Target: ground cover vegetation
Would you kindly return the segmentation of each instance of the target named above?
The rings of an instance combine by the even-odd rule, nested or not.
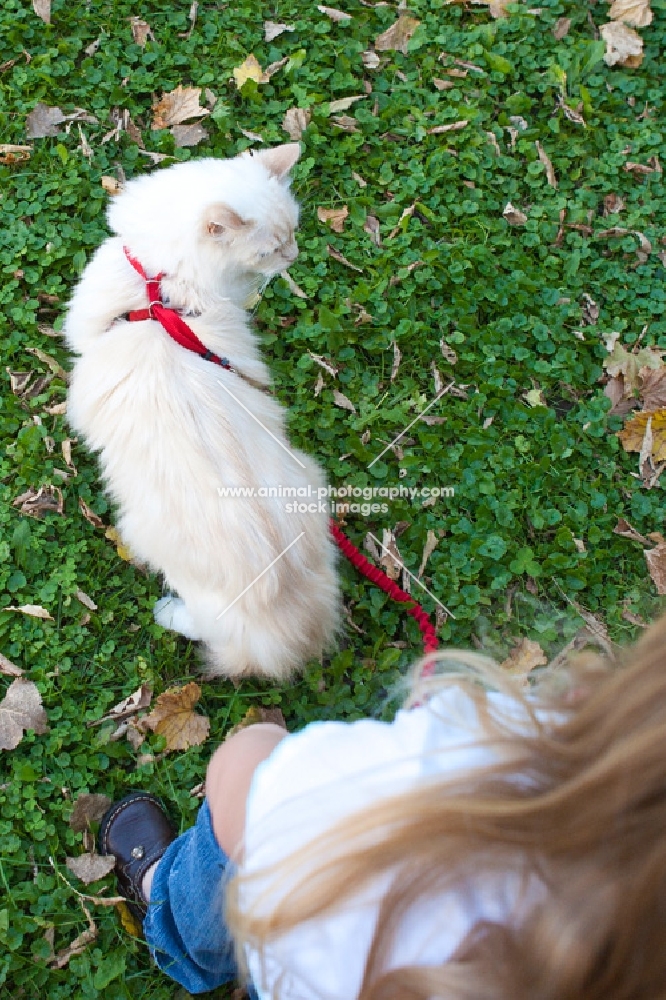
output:
[[[660,610],[666,579],[661,469],[666,457],[663,171],[665,4],[543,1],[534,9],[519,5],[345,2],[343,11],[294,0],[281,3],[96,2],[5,0],[0,13],[0,128],[2,454],[0,460],[0,730],[0,996],[12,997],[181,999],[185,993],[151,967],[144,944],[123,926],[112,883],[89,856],[101,800],[140,786],[163,796],[182,829],[192,823],[208,755],[231,727],[280,708],[292,729],[312,720],[393,711],[387,695],[421,647],[415,623],[344,563],[345,630],[339,649],[284,689],[257,682],[197,684],[197,649],[153,624],[151,609],[162,583],[135,566],[111,528],[114,519],[93,459],[69,434],[64,413],[68,359],[58,335],[69,290],[105,233],[104,205],[126,178],[194,156],[223,155],[299,138],[303,149],[293,186],[303,206],[299,258],[288,279],[275,278],[256,308],[256,324],[295,443],[321,460],[334,486],[453,488],[454,496],[384,499],[388,511],[344,514],[347,533],[425,605],[444,645],[485,647],[519,675],[590,639],[605,647],[627,640]]]

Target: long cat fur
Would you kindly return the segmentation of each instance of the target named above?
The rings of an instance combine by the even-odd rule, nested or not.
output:
[[[284,679],[325,648],[337,629],[339,601],[334,549],[325,513],[288,513],[285,498],[220,498],[217,487],[311,487],[314,498],[326,481],[314,460],[288,443],[283,409],[271,395],[175,343],[156,320],[129,322],[122,318],[128,311],[147,307],[145,284],[129,263],[122,248],[127,247],[150,277],[162,272],[163,303],[178,310],[203,343],[258,385],[271,385],[244,307],[249,297],[274,274],[290,266],[298,252],[293,237],[299,209],[289,189],[289,173],[300,153],[293,143],[228,160],[208,159],[187,162],[132,180],[110,204],[108,218],[113,233],[94,254],[73,294],[65,324],[65,338],[76,356],[68,397],[68,421],[99,456],[103,475],[118,509],[117,528],[134,555],[162,575],[181,600],[157,602],[156,619],[204,643],[209,673],[233,677],[249,673]]]

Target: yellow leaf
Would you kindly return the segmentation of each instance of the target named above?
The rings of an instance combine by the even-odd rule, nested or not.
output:
[[[254,54],[250,54],[241,65],[233,69],[233,77],[239,90],[247,80],[253,80],[257,83],[264,83],[264,73],[259,63]]]
[[[626,452],[641,452],[649,420],[651,420],[652,442],[651,455],[655,463],[666,461],[666,407],[652,411],[644,411],[637,414],[625,424],[624,429],[617,433]]]
[[[123,929],[130,935],[136,938],[143,938],[142,924],[131,912],[126,903],[120,901],[116,906]]]
[[[118,556],[123,560],[129,562],[133,562],[133,556],[131,551],[122,541],[121,537],[115,528],[108,527],[104,536],[115,544]]]
[[[528,676],[535,667],[545,665],[548,661],[539,643],[522,637],[512,650],[509,656],[499,665],[522,683],[526,682]]]

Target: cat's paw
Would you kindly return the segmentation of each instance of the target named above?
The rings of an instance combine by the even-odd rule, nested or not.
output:
[[[153,609],[153,615],[156,622],[164,628],[177,632],[191,640],[199,640],[200,636],[192,618],[183,601],[172,595],[167,595],[156,602]]]

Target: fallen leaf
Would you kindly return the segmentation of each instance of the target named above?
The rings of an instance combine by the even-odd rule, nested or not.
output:
[[[180,85],[172,91],[163,95],[160,100],[152,105],[153,115],[152,130],[159,130],[180,124],[191,118],[199,118],[209,114],[209,109],[200,106],[201,88],[184,88]]]
[[[132,35],[134,42],[142,48],[145,48],[148,38],[155,43],[156,40],[149,24],[138,16],[130,17],[130,24]]]
[[[12,506],[18,507],[22,513],[32,517],[40,518],[47,513],[56,513],[62,516],[64,508],[63,492],[58,488],[53,486],[41,486],[38,491],[31,487],[12,502]]]
[[[383,529],[382,546],[382,552],[379,564],[386,574],[391,580],[395,581],[399,578],[403,568],[403,561],[397,545],[394,531],[387,529]]]
[[[401,52],[406,55],[408,52],[409,42],[420,22],[420,21],[407,15],[401,14],[393,25],[375,39],[375,48],[381,51],[395,50]]]
[[[263,23],[264,31],[265,41],[269,42],[273,40],[285,31],[293,32],[295,30],[295,26],[283,23],[279,23],[268,20]]]
[[[615,193],[612,193],[604,197],[604,208],[603,213],[604,217],[613,214],[617,214],[625,208],[625,203],[623,199]]]
[[[471,0],[472,4],[484,5],[488,6],[490,14],[495,19],[508,16],[508,13],[505,7],[513,0]]]
[[[25,395],[34,373],[30,372],[17,372],[11,371],[9,367],[5,367],[10,379],[10,387],[13,394],[20,398]]]
[[[588,293],[584,292],[582,295],[583,304],[582,309],[582,325],[586,326],[595,325],[597,322],[600,314],[600,310],[598,305],[592,297]]]
[[[20,742],[26,730],[32,730],[37,734],[42,734],[48,731],[47,715],[42,705],[40,692],[34,683],[22,677],[17,677],[10,685],[0,704],[0,750],[13,750]]]
[[[332,21],[338,22],[352,19],[352,15],[349,14],[338,9],[322,5],[317,5],[317,9],[322,13],[329,17]]]
[[[66,967],[72,957],[84,951],[86,947],[96,939],[98,933],[96,925],[91,916],[89,911],[82,900],[79,900],[88,922],[88,927],[71,942],[69,946],[59,952],[50,963],[50,968],[59,969]]]
[[[548,661],[539,643],[524,637],[513,647],[508,657],[499,666],[510,674],[520,683],[526,683],[529,674],[538,666],[545,666]]]
[[[433,84],[438,91],[443,91],[452,89],[457,85],[451,80],[446,80],[439,78],[433,78]]]
[[[27,616],[47,620],[54,620],[47,610],[41,606],[37,605],[26,604],[21,606],[7,606],[1,610],[21,613]]]
[[[105,795],[96,793],[83,793],[77,797],[69,822],[69,826],[74,832],[81,833],[88,829],[92,823],[98,823],[108,810],[112,803],[112,799]]]
[[[440,341],[440,347],[442,354],[446,361],[452,365],[456,364],[458,360],[457,354],[453,348],[452,349],[443,337]]]
[[[64,460],[67,466],[76,474],[77,470],[72,460],[72,445],[76,443],[78,439],[72,439],[66,438],[61,443],[61,449]]]
[[[628,161],[624,164],[623,169],[626,172],[630,172],[639,175],[648,175],[655,172],[660,173],[662,172],[661,165],[656,157],[651,157],[646,164]]]
[[[314,388],[314,395],[316,399],[326,385],[321,372],[319,372]]]
[[[435,361],[433,360],[430,367],[433,374],[434,379],[435,393],[437,395],[442,391],[444,383],[442,379],[441,374],[438,369]]]
[[[558,18],[558,19],[553,27],[552,32],[556,40],[560,40],[566,36],[569,32],[572,22],[571,18],[563,17]]]
[[[95,611],[99,608],[94,601],[82,590],[78,589],[75,593],[76,599],[91,611]]]
[[[0,674],[7,676],[18,677],[23,675],[24,671],[9,660],[4,654],[0,653]]]
[[[288,56],[270,64],[263,73],[262,83],[267,83],[277,71],[287,64],[289,58]]]
[[[149,707],[152,697],[152,689],[149,684],[144,683],[133,693],[118,703],[106,714],[103,717],[88,724],[88,726],[96,726],[110,720],[115,721],[119,721],[128,718]]]
[[[327,252],[330,257],[342,264],[362,274],[362,269],[353,264],[344,257],[339,251],[327,244]]]
[[[612,21],[599,27],[599,31],[606,44],[606,51],[604,55],[604,62],[610,66],[618,65],[633,68],[639,67],[643,59],[643,40],[634,29],[629,27],[621,21]]]
[[[81,881],[86,885],[99,880],[109,874],[115,867],[115,857],[111,855],[100,856],[96,854],[87,853],[74,857],[66,857],[66,867]]]
[[[359,132],[356,121],[353,117],[345,115],[340,116],[332,116],[330,120],[332,124],[346,132],[353,133]]]
[[[394,238],[399,231],[401,230],[403,221],[406,219],[411,218],[416,208],[416,203],[413,203],[403,210],[396,226],[391,231],[388,236],[389,240]]]
[[[336,366],[329,360],[313,353],[309,351],[308,354],[316,363],[334,377],[338,375],[339,368]]]
[[[363,189],[367,187],[367,183],[363,178],[363,177],[356,172],[352,170],[352,176],[358,185]]]
[[[27,347],[27,352],[35,356],[49,367],[55,376],[67,383],[69,379],[69,375],[56,359],[39,348],[33,347]]]
[[[181,688],[173,687],[157,697],[153,711],[142,720],[144,726],[165,737],[166,741],[165,751],[184,750],[191,746],[201,745],[209,735],[210,723],[208,718],[194,711],[193,707],[200,700],[201,690],[197,682],[190,682]]]
[[[282,122],[282,128],[290,137],[293,141],[298,141],[310,122],[312,114],[310,108],[292,108],[287,110]]]
[[[79,507],[85,519],[96,528],[107,528],[103,521],[89,506],[82,498],[79,498]]]
[[[341,209],[325,209],[321,207],[317,207],[317,216],[320,221],[328,224],[333,231],[337,233],[343,233],[344,222],[349,213],[348,208],[345,204]]]
[[[655,462],[666,462],[666,407],[656,410],[644,410],[631,418],[617,434],[625,451],[642,451],[645,435],[652,435],[650,454]]]
[[[370,237],[373,243],[377,246],[381,246],[380,224],[378,219],[375,216],[367,215],[364,224],[363,229]]]
[[[32,146],[25,146],[9,144],[0,144],[0,164],[5,165],[14,165],[14,164],[27,161],[30,157],[32,150]]]
[[[333,397],[335,405],[350,411],[356,414],[356,409],[351,400],[337,389],[333,389]]]
[[[103,188],[109,195],[114,196],[118,194],[122,191],[122,186],[116,178],[112,176],[104,175],[101,179],[101,184]]]
[[[627,350],[618,340],[614,343],[611,351],[608,356],[603,360],[602,365],[611,377],[623,376],[625,387],[625,396],[631,396],[635,391],[639,391],[643,384],[643,377],[642,372],[646,370],[660,370],[663,366],[662,357],[666,350],[651,347],[643,348],[635,353]]]
[[[143,940],[143,927],[141,921],[130,911],[126,902],[122,901],[115,906],[118,913],[122,927],[127,934],[138,939]]]
[[[280,275],[287,284],[293,294],[302,299],[308,299],[309,297],[300,287],[291,276],[288,271],[281,271]]]
[[[435,126],[427,130],[427,134],[433,135],[446,133],[452,131],[457,131],[463,129],[469,124],[469,120],[461,120],[448,124]]]
[[[648,545],[648,540],[631,526],[630,523],[623,518],[619,518],[613,532],[614,533],[640,543],[644,545]]]
[[[140,149],[139,151],[141,155],[144,155],[150,158],[151,162],[155,164],[162,162],[167,159],[175,159],[172,155],[160,153],[144,149]]]
[[[544,150],[539,141],[535,141],[535,145],[539,158],[539,159],[544,166],[546,171],[546,174],[549,185],[556,189],[558,186],[552,162]]]
[[[428,529],[427,534],[426,542],[424,546],[421,563],[417,575],[419,579],[422,577],[428,559],[438,544],[439,539],[433,530]]]
[[[390,377],[390,381],[393,382],[396,378],[401,360],[401,352],[396,342],[394,340],[393,345],[394,357],[393,362],[392,369]]]
[[[380,64],[380,57],[372,50],[367,50],[361,53],[361,57],[364,67],[369,70],[373,70],[378,68]]]
[[[662,595],[666,594],[666,543],[661,543],[654,548],[644,551],[649,573],[656,587],[658,594]]]
[[[640,382],[639,390],[644,411],[651,411],[666,408],[666,366],[662,364],[659,368],[649,367],[640,369],[638,375]]]
[[[650,6],[650,0],[613,0],[609,13],[609,17],[614,21],[621,21],[626,23],[635,27],[646,27],[652,22],[653,16]]]
[[[33,9],[35,13],[44,23],[49,24],[51,23],[51,0],[32,0]]]
[[[522,226],[526,224],[528,217],[522,212],[514,207],[511,202],[507,202],[503,212],[503,216],[510,226]]]
[[[262,705],[252,705],[247,711],[241,720],[229,730],[225,736],[225,742],[238,732],[253,725],[260,724],[270,723],[278,726],[286,731],[286,723],[281,709],[278,707],[269,708]]]
[[[26,118],[26,135],[30,139],[55,136],[59,134],[59,130],[58,125],[64,122],[66,118],[60,108],[48,106],[38,101],[33,110]]]
[[[239,127],[239,131],[247,138],[255,142],[264,142],[262,135]]]
[[[356,95],[332,101],[329,104],[329,113],[335,113],[335,112],[347,110],[356,102],[363,99],[366,95]]]
[[[258,84],[264,82],[264,73],[259,63],[254,54],[249,54],[241,65],[233,69],[233,77],[239,90],[248,80],[252,80]]]
[[[122,541],[121,537],[115,528],[111,526],[106,529],[105,533],[105,537],[116,545],[117,555],[124,561],[133,562],[133,556],[131,550]]]
[[[191,123],[193,124],[175,125],[170,129],[171,133],[174,137],[176,147],[180,148],[197,146],[201,141],[209,139],[209,133],[198,123]]]

